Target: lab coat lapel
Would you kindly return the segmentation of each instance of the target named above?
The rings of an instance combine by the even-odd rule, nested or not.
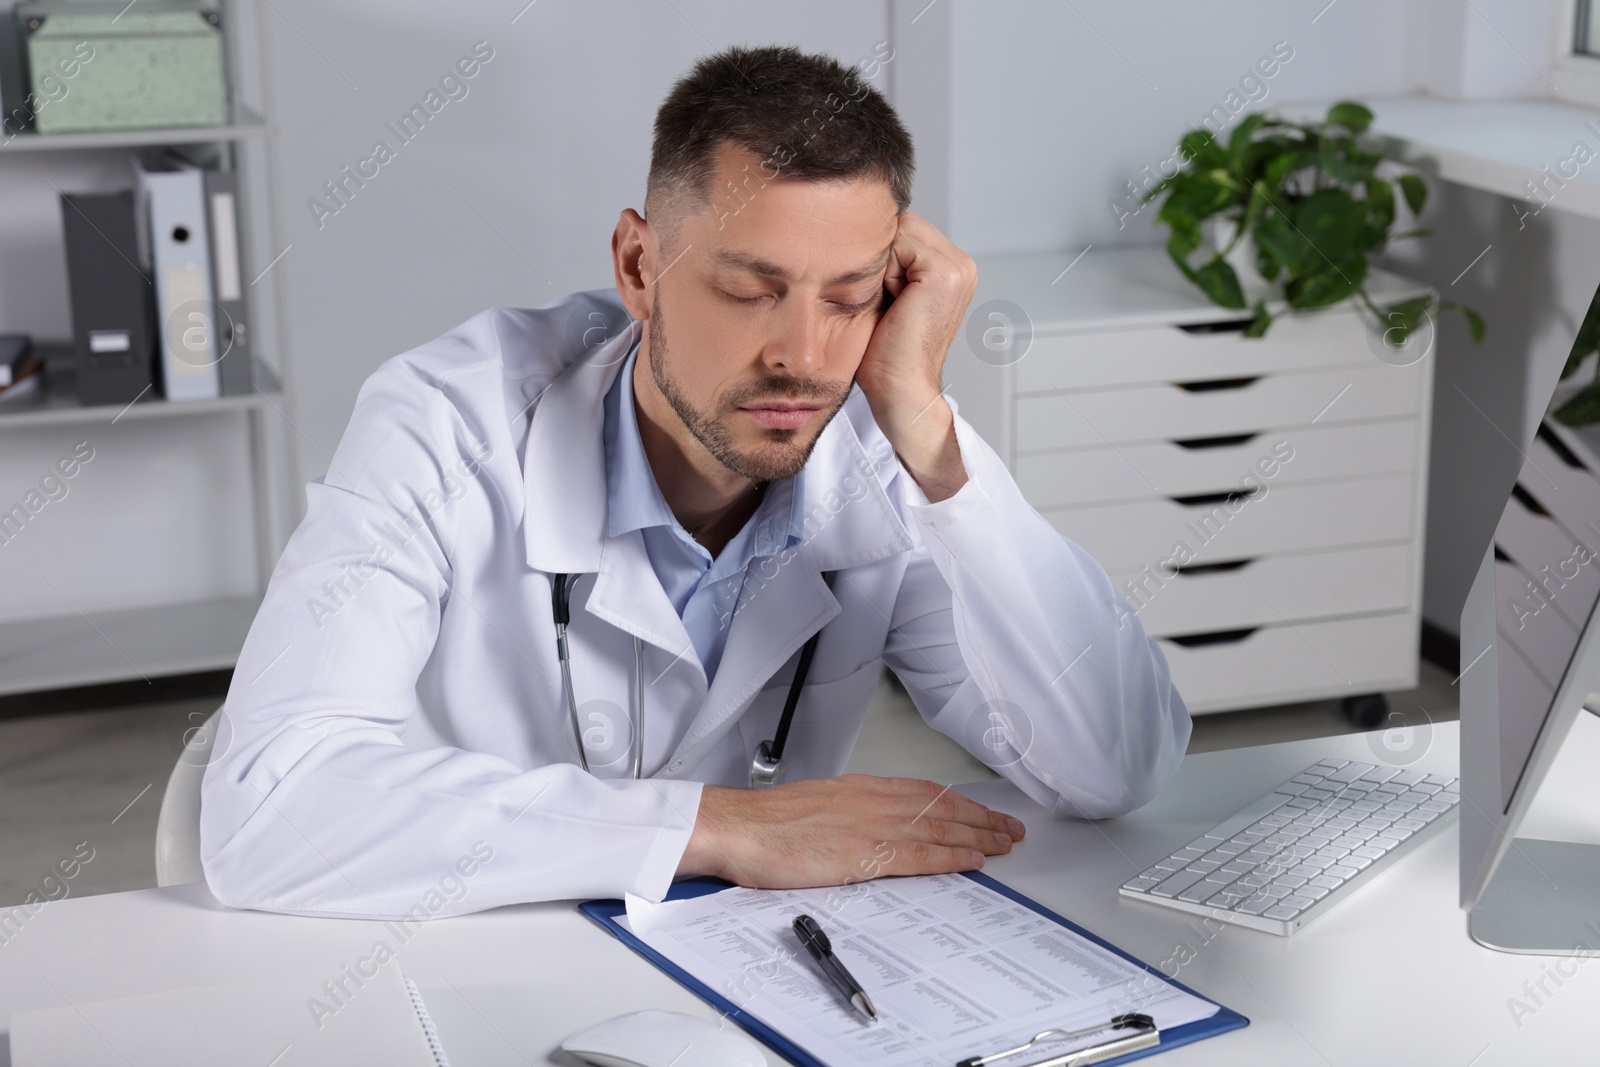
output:
[[[701,670],[685,629],[655,575],[638,531],[617,539],[607,539],[607,481],[604,450],[604,397],[638,337],[638,329],[625,330],[565,367],[544,390],[533,410],[523,458],[525,484],[524,538],[528,565],[545,573],[597,573],[596,581],[584,606],[591,614],[675,656],[685,656],[693,670]]]

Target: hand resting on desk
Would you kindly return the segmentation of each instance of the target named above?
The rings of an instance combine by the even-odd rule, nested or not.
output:
[[[986,807],[936,783],[918,779],[849,775],[836,778],[799,781],[761,790],[705,786],[694,829],[676,872],[679,877],[713,875],[750,888],[800,888],[838,885],[891,875],[951,873],[982,868],[984,856],[1006,854],[1026,830],[1019,820]]]

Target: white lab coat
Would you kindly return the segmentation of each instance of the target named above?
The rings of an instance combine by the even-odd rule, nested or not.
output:
[[[592,290],[537,309],[492,309],[378,368],[364,384],[327,473],[307,483],[307,512],[278,562],[237,664],[202,793],[201,853],[208,884],[230,906],[317,915],[386,918],[459,914],[523,901],[631,894],[658,901],[668,888],[695,821],[702,783],[747,787],[754,748],[772,734],[801,644],[823,629],[784,761],[789,780],[842,773],[885,662],[900,676],[928,725],[960,742],[1053,812],[1098,819],[1147,802],[1179,764],[1192,725],[1160,651],[1097,563],[1031,508],[994,452],[958,417],[957,439],[970,480],[954,497],[930,505],[893,455],[858,389],[824,432],[802,475],[808,538],[789,553],[751,564],[713,684],[708,686],[685,628],[656,579],[639,533],[608,539],[601,401],[638,333],[636,325],[606,338],[595,323],[630,323],[614,290]],[[551,574],[576,572],[570,639],[575,692],[594,740],[618,757],[580,771],[561,691],[551,608]],[[636,636],[643,642],[645,781],[628,780]]]

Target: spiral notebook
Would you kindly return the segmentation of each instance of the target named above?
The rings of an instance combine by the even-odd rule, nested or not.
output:
[[[1193,991],[992,878],[976,873],[883,879],[830,889],[752,891],[705,879],[679,883],[663,904],[595,900],[580,906],[585,914],[780,1054],[805,1067],[834,1067],[867,1062],[886,1067],[962,1062],[1016,1048],[1044,1030],[1074,1031],[1070,1039],[1050,1038],[1000,1065],[1020,1067],[1069,1052],[1127,1040],[1112,1021],[1148,1015],[1147,1047],[1095,1062],[1121,1063],[1247,1026],[1249,1019]],[[815,918],[832,940],[834,952],[867,991],[881,1016],[878,1023],[865,1022],[822,977],[789,929],[801,912]]]
[[[349,967],[277,973],[230,982],[99,1001],[79,1002],[18,1012],[11,1019],[11,1064],[16,1067],[128,1067],[129,1063],[184,1067],[215,1067],[219,1064],[289,1065],[323,1067],[450,1067],[419,992],[393,961],[374,967],[359,958]]]

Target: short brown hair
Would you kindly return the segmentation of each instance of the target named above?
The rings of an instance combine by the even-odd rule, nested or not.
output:
[[[804,180],[840,180],[871,175],[886,182],[900,212],[909,206],[914,165],[913,143],[894,110],[880,92],[832,56],[806,54],[791,46],[733,47],[703,58],[675,85],[656,113],[645,213],[660,229],[663,251],[675,246],[680,218],[703,211],[710,203],[715,152],[724,141],[762,157],[763,178],[787,177]]]

